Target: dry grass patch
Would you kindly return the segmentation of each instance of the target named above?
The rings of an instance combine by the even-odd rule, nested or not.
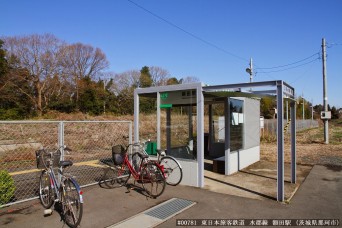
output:
[[[329,144],[326,145],[324,142],[323,127],[321,126],[317,128],[309,129],[302,131],[297,133],[296,141],[297,151],[297,163],[305,165],[312,165],[316,164],[333,165],[342,166],[342,120],[329,121]],[[276,161],[277,159],[277,149],[276,140],[272,141],[262,140],[261,147],[261,160]],[[285,147],[284,145],[285,153],[285,162],[291,162],[290,149],[290,139],[288,134],[286,134],[285,139]]]

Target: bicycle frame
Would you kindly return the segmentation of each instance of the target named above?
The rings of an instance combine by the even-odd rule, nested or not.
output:
[[[58,201],[62,200],[60,198],[61,188],[64,181],[64,180],[68,179],[73,182],[76,188],[76,190],[80,196],[80,202],[83,203],[82,191],[76,180],[70,176],[65,176],[67,175],[63,174],[63,166],[58,167],[57,171],[58,175],[58,180],[54,171],[53,166],[53,153],[51,153],[51,158],[52,158],[49,162],[49,167],[46,167],[45,171],[46,171],[50,179],[50,182],[51,188],[55,190],[53,190],[55,195],[54,199]],[[58,150],[65,149],[62,147],[61,146]],[[55,153],[57,151],[56,149]],[[65,194],[64,191],[63,194]]]
[[[139,170],[137,171],[134,169],[128,157],[129,157],[127,153],[125,155],[123,164],[121,165],[122,169],[120,170],[124,170],[124,166],[126,165],[130,171],[135,180],[139,180],[140,176],[140,172],[142,167],[143,160],[141,163],[139,167]]]
[[[168,155],[162,155],[161,153],[157,152],[157,160],[151,159],[151,161],[155,162],[157,166],[161,169],[163,173],[165,178],[166,178],[165,172],[164,171],[164,167],[161,165],[160,164],[162,158],[165,157],[169,157],[173,159],[177,164],[180,169],[182,169],[182,167],[178,160],[172,156]],[[145,147],[145,142],[138,144],[130,144],[132,145],[141,147],[139,151],[143,153],[142,154],[146,155],[150,157],[150,155],[146,152]],[[147,159],[149,159],[148,157]]]
[[[130,160],[129,159],[128,150],[130,146],[136,146],[136,144],[131,144],[127,146],[126,151],[124,158],[124,160],[121,166],[121,171],[124,172],[124,166],[127,166],[135,180],[139,180],[140,178],[140,173],[143,166],[146,161],[150,161],[146,158],[142,159],[141,163],[139,165],[139,169],[137,170],[133,167]],[[162,171],[165,178],[164,169],[162,166],[160,166],[158,162],[154,162]],[[123,176],[121,174],[119,171],[119,176]]]
[[[52,189],[54,189],[55,196],[58,200],[60,198],[59,193],[60,191],[59,190],[61,186],[62,180],[58,181],[57,182],[56,176],[52,168],[50,168],[46,170],[50,178],[50,184]],[[60,173],[60,169],[58,169],[58,173]]]
[[[76,191],[79,193],[80,197],[80,202],[83,203],[83,201],[82,192],[80,187],[76,181],[71,177],[67,177],[63,174],[62,167],[58,168],[58,174],[62,176],[61,177],[60,180],[57,180],[57,178],[52,167],[47,169],[46,170],[50,178],[50,184],[52,189],[54,189],[55,196],[55,200],[61,201],[60,200],[60,196],[62,184],[64,180],[65,179],[69,179],[74,183],[76,187]]]

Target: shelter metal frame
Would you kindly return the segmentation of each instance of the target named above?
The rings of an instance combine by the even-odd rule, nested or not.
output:
[[[290,100],[291,138],[291,183],[296,183],[296,112],[295,89],[284,81],[280,80],[275,80],[273,81],[254,82],[246,83],[206,86],[201,83],[184,84],[144,88],[137,88],[134,92],[134,140],[139,142],[139,96],[151,96],[157,98],[157,146],[160,147],[160,129],[161,125],[160,120],[160,106],[161,102],[160,93],[165,92],[185,90],[192,90],[196,89],[197,127],[197,156],[198,170],[197,187],[204,187],[204,140],[202,136],[204,135],[204,99],[206,93],[215,92],[231,92],[233,96],[249,97],[264,96],[275,96],[277,105],[277,117],[282,117],[277,119],[277,201],[284,201],[284,117],[284,99]],[[228,134],[226,138],[225,157],[226,165],[230,154],[229,129],[226,127],[226,134]],[[267,87],[271,87],[274,89],[263,89]],[[261,88],[261,90],[255,90],[255,88]],[[245,92],[241,91],[245,89]]]

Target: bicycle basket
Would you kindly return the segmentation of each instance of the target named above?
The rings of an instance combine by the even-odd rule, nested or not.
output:
[[[61,153],[60,151],[56,152],[53,151],[55,150],[47,149],[42,149],[35,151],[36,155],[36,157],[37,169],[44,169],[49,167],[44,167],[44,162],[45,164],[47,166],[51,165],[50,164],[49,159],[50,161],[51,155],[50,153],[53,152],[53,165],[54,167],[58,167],[59,161],[60,161]],[[43,160],[44,158],[44,161]]]
[[[121,145],[116,145],[112,147],[112,158],[115,165],[120,165],[122,164],[124,160],[125,150],[123,146]]]

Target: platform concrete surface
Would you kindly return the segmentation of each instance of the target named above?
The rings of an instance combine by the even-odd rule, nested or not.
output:
[[[281,203],[264,196],[264,200],[254,199],[215,192],[205,189],[183,186],[167,186],[163,195],[156,199],[152,199],[145,196],[138,186],[128,191],[125,187],[113,189],[106,189],[95,186],[84,188],[84,211],[82,221],[80,227],[107,227],[117,223],[146,210],[167,200],[175,197],[196,202],[196,204],[188,209],[158,225],[158,227],[176,227],[176,219],[218,219],[222,220],[237,219],[333,219],[338,220],[340,224],[342,220],[342,167],[329,167],[317,165],[314,166],[289,203]],[[67,227],[61,220],[59,215],[55,211],[51,216],[43,217],[43,209],[38,200],[16,205],[0,210],[0,227]],[[258,188],[254,190],[258,193]]]
[[[277,165],[275,162],[263,161],[259,161],[245,168],[238,172],[231,175],[223,175],[211,171],[212,160],[205,160],[205,165],[206,169],[204,173],[205,179],[205,184],[204,188],[215,192],[250,198],[263,200],[267,198],[277,200]],[[291,183],[291,164],[285,164],[284,169],[284,200],[289,202],[297,190],[309,173],[313,166],[296,165],[296,183]]]

